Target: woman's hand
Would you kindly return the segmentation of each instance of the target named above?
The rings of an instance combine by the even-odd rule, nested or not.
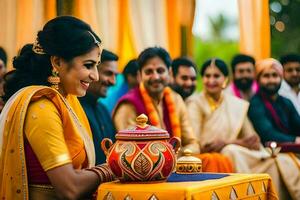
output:
[[[253,135],[245,138],[239,139],[233,142],[233,144],[236,144],[247,148],[253,150],[259,150],[260,148],[260,140],[258,136],[257,135]]]
[[[201,153],[212,152],[220,152],[227,144],[224,140],[218,139],[214,140],[213,142],[205,144],[203,148],[201,149]]]
[[[100,183],[111,181],[115,179],[115,177],[110,169],[107,164],[99,165],[88,169],[78,170],[74,170],[72,164],[67,164],[62,166],[61,166],[48,170],[46,173],[59,198],[64,199],[80,199],[88,196],[93,194],[97,189]]]

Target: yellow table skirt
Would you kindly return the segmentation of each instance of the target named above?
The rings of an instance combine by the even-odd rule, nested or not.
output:
[[[116,182],[104,183],[98,189],[98,200],[121,200],[125,199],[128,200],[147,200],[149,199],[153,200],[157,199],[162,200],[203,200],[220,200],[239,199],[272,200],[279,200],[275,192],[270,176],[266,174],[231,174],[231,175],[223,178],[210,180],[189,182],[173,182],[153,183],[133,184]]]

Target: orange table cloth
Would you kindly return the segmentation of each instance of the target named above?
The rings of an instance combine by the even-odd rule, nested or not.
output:
[[[237,199],[270,200],[279,200],[273,186],[271,178],[268,174],[229,174],[231,175],[218,179],[214,179],[201,181],[185,182],[173,182],[151,183],[142,183],[138,184],[127,183],[113,182],[101,184],[98,190],[98,194],[97,199],[100,200],[154,200],[168,200],[172,199],[181,200],[227,200],[231,199],[233,200]]]

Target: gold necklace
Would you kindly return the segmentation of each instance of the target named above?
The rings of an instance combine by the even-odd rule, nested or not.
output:
[[[221,94],[219,99],[217,101],[214,99],[209,95],[205,92],[205,96],[209,104],[210,108],[212,112],[214,111],[219,107],[223,100],[223,95]]]

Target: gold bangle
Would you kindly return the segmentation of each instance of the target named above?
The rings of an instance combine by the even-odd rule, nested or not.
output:
[[[85,170],[92,171],[97,174],[100,180],[100,182],[109,182],[114,180],[115,178],[114,174],[111,171],[108,167],[109,166],[103,165],[100,165],[96,166],[92,168],[88,168]]]
[[[114,178],[114,174],[112,173],[110,169],[107,165],[104,164],[102,165],[94,167],[96,168],[102,172],[105,178],[105,180],[103,181],[108,182],[112,181],[116,178]]]

